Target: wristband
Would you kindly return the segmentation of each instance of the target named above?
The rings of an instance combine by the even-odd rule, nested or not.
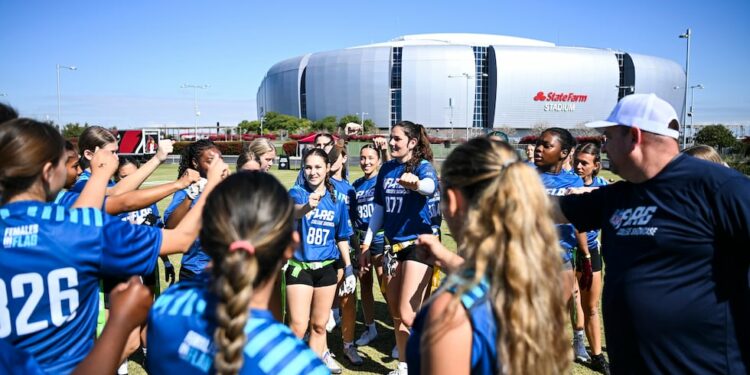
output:
[[[587,259],[591,259],[591,254],[589,253],[590,254],[586,254],[585,257]]]
[[[352,276],[353,276],[353,266],[351,265],[349,265],[344,268],[345,277]]]

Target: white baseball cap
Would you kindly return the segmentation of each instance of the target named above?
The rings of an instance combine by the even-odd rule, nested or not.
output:
[[[626,96],[619,101],[609,116],[606,121],[596,121],[585,124],[588,128],[598,128],[619,125],[639,128],[641,130],[674,138],[679,140],[679,131],[675,129],[671,129],[669,126],[672,121],[678,121],[676,112],[672,106],[664,100],[652,93],[650,94],[634,94]]]

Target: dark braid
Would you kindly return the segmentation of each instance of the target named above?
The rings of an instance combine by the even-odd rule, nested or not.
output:
[[[197,169],[197,164],[198,166],[200,156],[204,150],[218,147],[211,141],[209,140],[200,140],[190,144],[183,149],[179,165],[177,178],[179,178],[189,169]]]
[[[329,166],[331,164],[327,153],[322,149],[316,148],[308,151],[304,159],[306,165],[308,158],[314,155],[323,158],[324,162]],[[336,196],[335,191],[327,173],[324,178],[324,184],[326,188],[329,192],[334,203],[336,202]]]
[[[421,162],[422,160],[433,161],[433,156],[428,136],[423,125],[414,123],[410,121],[402,121],[394,125],[394,127],[401,126],[408,139],[414,139],[418,141],[412,152],[412,158],[406,162],[405,171],[407,173],[413,173]]]

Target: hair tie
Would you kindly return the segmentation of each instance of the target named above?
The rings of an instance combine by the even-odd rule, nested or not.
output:
[[[251,255],[255,253],[255,247],[248,241],[242,240],[239,240],[232,242],[229,247],[229,251],[232,252],[241,249],[246,251]]]

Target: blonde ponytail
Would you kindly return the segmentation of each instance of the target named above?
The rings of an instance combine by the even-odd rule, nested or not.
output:
[[[497,320],[498,336],[497,340],[498,360],[504,367],[498,371],[508,374],[549,374],[566,373],[570,363],[570,346],[565,338],[565,304],[562,298],[560,272],[561,266],[556,229],[550,215],[551,205],[536,171],[517,160],[517,154],[507,143],[476,137],[453,151],[442,165],[442,181],[446,188],[458,188],[470,203],[458,250],[466,260],[458,274],[469,278],[463,282],[455,282],[455,296],[445,316],[453,316],[452,312],[459,308],[461,295],[487,277],[491,285],[489,295]],[[430,332],[433,338],[441,332]]]

